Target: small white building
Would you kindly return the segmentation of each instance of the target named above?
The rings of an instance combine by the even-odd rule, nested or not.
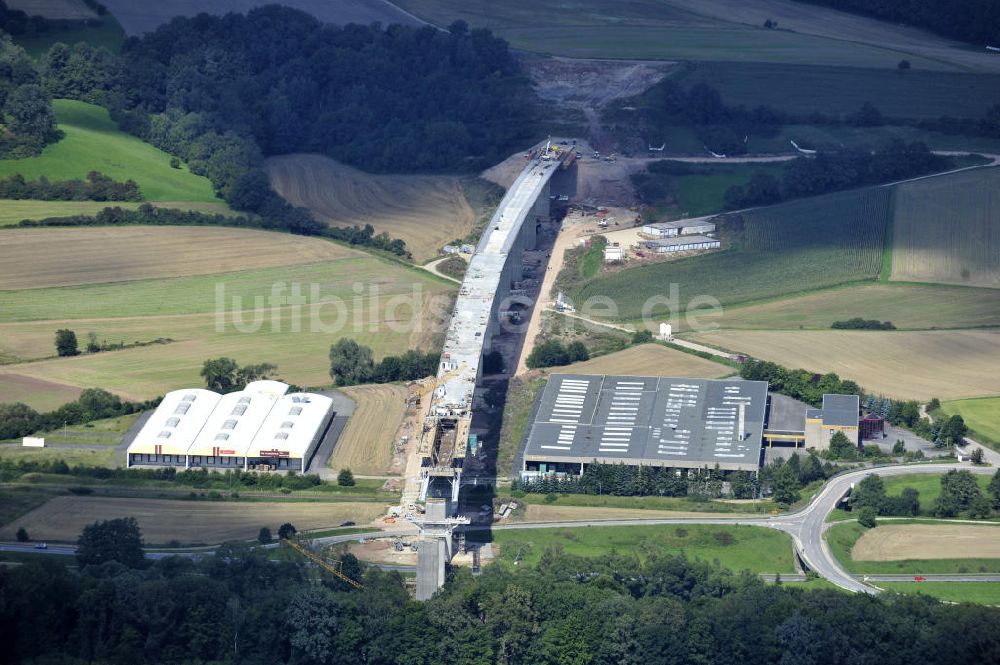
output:
[[[681,221],[652,223],[642,226],[641,233],[645,236],[656,239],[674,237],[684,235],[703,234],[715,232],[716,226],[714,223],[706,221]]]
[[[643,242],[643,246],[649,250],[656,253],[671,253],[675,252],[700,250],[717,249],[721,247],[721,243],[718,239],[705,236],[684,236]]]
[[[615,243],[606,246],[604,250],[604,263],[615,263],[624,261],[624,249],[619,244]]]

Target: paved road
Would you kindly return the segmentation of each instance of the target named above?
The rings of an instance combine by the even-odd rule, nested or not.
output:
[[[843,569],[831,552],[823,533],[827,527],[826,518],[850,487],[872,473],[885,477],[921,473],[944,473],[959,466],[954,464],[922,464],[880,467],[855,471],[837,476],[828,481],[807,507],[794,514],[776,517],[769,521],[771,526],[782,530],[791,535],[802,558],[809,567],[823,577],[840,587],[854,592],[877,593],[878,589],[859,580]],[[992,474],[996,471],[992,468],[961,465],[974,473]]]
[[[499,530],[521,530],[545,528],[576,528],[592,526],[624,526],[690,524],[739,525],[757,526],[776,529],[787,533],[792,537],[796,550],[808,568],[839,587],[854,592],[874,594],[882,591],[867,582],[888,581],[911,581],[913,576],[872,575],[860,580],[844,569],[830,551],[823,532],[832,525],[826,522],[826,518],[852,486],[870,473],[885,477],[925,473],[943,473],[956,468],[966,469],[976,474],[994,474],[995,468],[950,464],[917,464],[869,468],[842,474],[830,479],[805,507],[796,512],[773,517],[751,518],[700,517],[573,521],[561,521],[465,527],[466,531],[494,529]],[[344,534],[315,539],[318,544],[326,545],[355,541],[362,537],[413,537],[413,527],[400,527],[372,534]],[[33,544],[0,544],[0,551],[71,555],[75,553],[75,546],[53,546],[45,550],[35,549]],[[970,582],[979,581],[1000,581],[1000,575],[925,575],[928,581]],[[147,558],[158,559],[173,555],[198,556],[199,552],[147,552]]]
[[[956,468],[967,469],[976,474],[994,474],[995,468],[950,464],[920,464],[868,468],[843,474],[830,479],[806,507],[794,513],[764,518],[692,517],[678,518],[572,521],[494,525],[492,529],[509,530],[547,528],[574,528],[590,526],[621,526],[691,524],[741,525],[757,526],[781,530],[792,537],[796,550],[809,569],[838,586],[853,592],[876,594],[881,590],[856,578],[842,567],[830,550],[823,533],[829,527],[826,518],[852,486],[869,474],[884,476],[895,476],[920,473],[943,473]],[[980,576],[959,576],[954,581],[984,581]],[[469,526],[467,530],[484,530],[492,527]],[[895,576],[885,576],[895,580]]]

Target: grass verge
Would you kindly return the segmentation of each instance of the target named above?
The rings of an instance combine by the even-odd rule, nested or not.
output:
[[[722,566],[736,571],[747,570],[757,573],[790,573],[794,570],[791,541],[787,535],[777,531],[760,527],[703,525],[665,526],[591,527],[568,529],[497,530],[493,534],[495,544],[499,545],[501,560],[512,564],[515,560],[532,565],[536,564],[545,550],[551,547],[560,547],[564,553],[582,556],[593,557],[616,553],[646,558],[656,554],[684,554],[693,560],[716,561]]]
[[[921,594],[931,596],[943,601],[959,603],[965,602],[989,605],[1000,605],[1000,583],[993,582],[878,582],[877,586],[892,592],[904,594]]]

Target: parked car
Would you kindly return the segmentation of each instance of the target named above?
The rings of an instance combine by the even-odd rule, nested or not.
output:
[[[38,543],[34,545],[35,549],[48,549],[47,543]]]

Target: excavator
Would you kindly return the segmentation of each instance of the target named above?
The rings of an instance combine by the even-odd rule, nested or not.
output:
[[[308,550],[294,540],[290,539],[283,540],[291,547],[307,559],[315,563],[323,569],[357,589],[362,589],[364,585],[349,577],[342,572],[343,563],[340,561],[335,561],[329,562],[318,555]]]

